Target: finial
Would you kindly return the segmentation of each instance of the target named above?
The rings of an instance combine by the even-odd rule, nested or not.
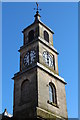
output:
[[[34,10],[37,10],[35,16],[34,15],[35,19],[35,22],[39,21],[41,16],[40,17],[39,10],[42,10],[40,9],[39,9],[39,5],[36,1],[37,8],[34,8]]]
[[[39,9],[39,6],[39,5],[36,1],[37,8],[35,8],[33,9],[38,11],[35,13],[39,13],[39,10],[41,11],[43,9]]]

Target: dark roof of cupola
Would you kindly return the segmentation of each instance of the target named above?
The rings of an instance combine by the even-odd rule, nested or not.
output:
[[[22,32],[25,33],[23,32],[34,25],[39,23],[43,26],[53,34],[55,33],[41,21],[40,18],[41,17],[38,11],[37,11],[35,15],[34,14],[35,19],[33,23],[24,29],[23,30]]]

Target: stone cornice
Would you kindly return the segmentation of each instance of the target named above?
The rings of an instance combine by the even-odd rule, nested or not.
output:
[[[38,42],[39,41],[40,42],[49,48],[57,54],[59,54],[55,48],[43,39],[40,37],[39,37],[35,39],[29,43],[23,46],[22,45],[18,51],[19,51],[19,52],[26,47],[34,43],[34,42]]]
[[[40,37],[38,37],[38,40],[46,46],[52,50],[56,53],[59,54],[55,48],[43,39]]]
[[[37,62],[37,66],[45,71],[59,80],[65,84],[67,84],[62,77],[61,77],[50,70],[41,64]]]
[[[19,72],[13,75],[15,76],[11,79],[16,79],[14,78],[18,77],[28,71],[36,67],[37,67],[46,72],[52,76],[65,84],[67,84],[62,77],[61,77],[50,70],[41,64],[37,62],[37,64],[33,65],[35,66],[29,67],[29,68],[24,70],[24,71]]]

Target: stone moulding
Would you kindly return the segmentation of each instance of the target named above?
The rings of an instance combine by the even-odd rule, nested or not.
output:
[[[36,65],[33,66],[25,70],[26,71],[16,73],[12,79],[15,79],[13,78],[17,77],[22,74],[29,70],[34,69],[32,68],[38,67],[43,70],[50,74],[51,75],[59,80],[65,84],[67,84],[62,77],[59,76],[47,68],[41,64],[37,62]]]
[[[52,119],[53,120],[68,120],[65,118],[63,118],[59,116],[47,111],[42,109],[42,108],[37,107],[37,114],[38,118],[41,118],[45,120],[45,119],[48,120]]]

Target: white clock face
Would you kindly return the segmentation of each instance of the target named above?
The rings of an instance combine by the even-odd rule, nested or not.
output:
[[[43,54],[43,59],[44,59],[46,64],[50,67],[52,67],[54,63],[53,62],[53,57],[46,51],[44,51]]]
[[[27,66],[31,64],[35,61],[36,56],[36,52],[33,50],[31,51],[29,51],[25,54],[24,59],[24,65]]]

